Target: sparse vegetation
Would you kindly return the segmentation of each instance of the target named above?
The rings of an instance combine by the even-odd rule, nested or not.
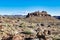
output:
[[[31,34],[33,33],[29,31],[25,31],[21,33],[27,34]]]
[[[11,34],[11,35],[18,35],[19,34],[21,36],[20,34],[22,33],[22,36],[24,36],[24,37],[27,36],[27,37],[30,37],[31,35],[30,34],[33,34],[36,35],[39,32],[39,36],[43,34],[44,36],[53,37],[53,40],[60,40],[60,38],[58,38],[56,37],[56,38],[54,38],[57,35],[57,36],[60,36],[58,34],[60,34],[60,26],[59,26],[60,20],[56,19],[53,17],[51,15],[47,14],[47,12],[45,11],[40,12],[38,11],[38,12],[33,12],[34,13],[28,14],[27,18],[19,18],[19,17],[13,17],[13,16],[9,16],[9,17],[8,16],[5,18],[5,17],[1,17],[1,21],[0,21],[0,36],[2,38],[2,37],[7,36],[7,37],[10,36],[9,34]],[[42,26],[44,26],[43,28]],[[45,32],[44,30],[46,30]],[[52,33],[50,33],[51,31]],[[28,34],[28,36],[26,34]],[[36,38],[36,36],[34,38]],[[42,14],[42,13],[44,13]],[[1,27],[3,27],[1,28]],[[1,36],[1,35],[3,35]],[[33,37],[33,36],[32,36]]]

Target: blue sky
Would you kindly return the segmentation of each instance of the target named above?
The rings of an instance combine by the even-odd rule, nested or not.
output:
[[[58,16],[56,15],[60,16],[60,0],[0,0],[0,15],[24,15],[28,13],[29,12],[39,11],[37,10],[41,11],[46,11],[50,14],[53,15],[55,15]]]

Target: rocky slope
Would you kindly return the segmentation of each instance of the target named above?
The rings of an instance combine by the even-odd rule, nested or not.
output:
[[[40,11],[36,12],[30,13],[24,18],[23,18],[19,16],[18,17],[16,16],[1,16],[0,14],[0,40],[28,40],[32,39],[33,40],[37,40],[42,39],[40,40],[44,39],[42,40],[48,40],[59,39],[60,37],[60,21],[57,19],[48,14],[47,13],[46,11],[38,12]]]
[[[38,12],[28,13],[27,17],[26,15],[26,20],[30,22],[37,22],[35,23],[42,22],[60,22],[60,20],[59,20],[55,18],[49,14],[48,15],[46,11],[41,11],[43,12],[36,11]]]

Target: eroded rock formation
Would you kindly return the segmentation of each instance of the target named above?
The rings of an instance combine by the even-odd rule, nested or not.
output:
[[[51,16],[49,13],[48,15],[46,11],[41,11],[43,12],[35,11],[37,12],[29,13],[28,14],[26,17],[30,17],[37,16]]]

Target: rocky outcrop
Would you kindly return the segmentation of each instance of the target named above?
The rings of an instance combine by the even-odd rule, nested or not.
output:
[[[24,20],[28,21],[29,22],[37,23],[42,22],[42,23],[45,22],[43,23],[47,22],[51,22],[51,23],[55,22],[59,22],[60,21],[49,14],[45,11],[39,12],[40,11],[35,11],[37,12],[29,13],[28,14]]]
[[[43,12],[35,11],[37,12],[29,13],[28,14],[26,17],[27,18],[28,17],[39,16],[51,16],[49,13],[48,15],[46,11],[41,11]]]

